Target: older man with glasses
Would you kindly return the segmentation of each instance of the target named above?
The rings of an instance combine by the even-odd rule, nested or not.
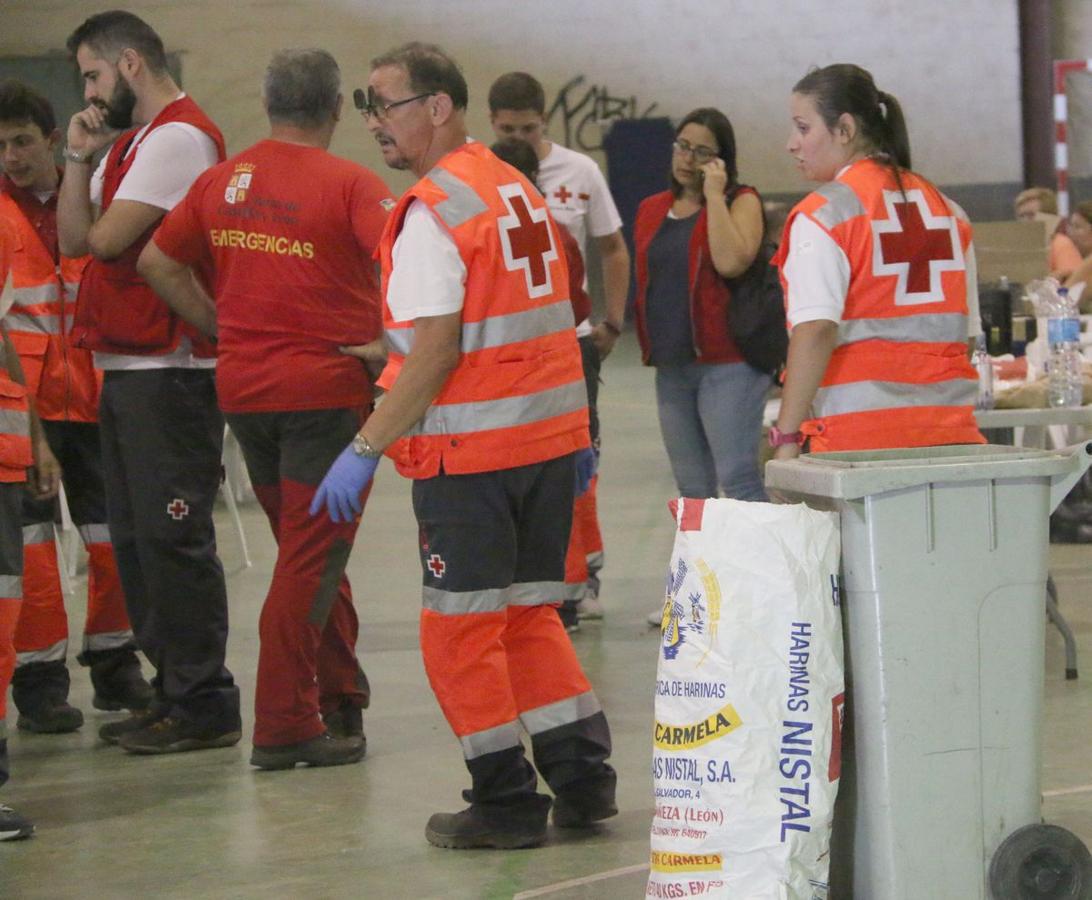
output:
[[[427,676],[460,743],[472,781],[468,809],[432,815],[425,830],[430,844],[451,848],[536,846],[544,840],[551,799],[537,792],[537,775],[525,756],[520,727],[529,733],[536,766],[554,792],[554,825],[581,828],[616,814],[608,723],[553,609],[563,594],[564,562],[574,491],[586,486],[589,443],[586,397],[559,239],[541,196],[527,180],[466,134],[467,83],[451,58],[433,45],[409,44],[373,60],[364,115],[389,167],[411,171],[420,178],[396,205],[380,249],[384,291],[384,323],[392,354],[378,383],[389,391],[383,402],[328,472],[311,507],[342,521],[360,512],[360,498],[385,451],[412,483],[423,573],[422,650]]]

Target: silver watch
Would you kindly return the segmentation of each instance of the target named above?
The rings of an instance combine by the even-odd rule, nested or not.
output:
[[[358,433],[354,437],[352,441],[352,446],[355,453],[363,458],[374,459],[378,459],[383,455],[382,451],[375,449],[362,434]]]

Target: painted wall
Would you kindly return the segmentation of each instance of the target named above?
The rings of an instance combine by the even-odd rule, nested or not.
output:
[[[812,66],[851,60],[872,70],[880,86],[902,100],[910,125],[915,166],[944,185],[1011,185],[1021,178],[1016,4],[1007,0],[919,0],[913,4],[897,0],[621,0],[593,3],[583,0],[514,3],[509,0],[214,0],[151,0],[127,5],[157,28],[169,50],[182,50],[184,84],[222,126],[231,148],[238,149],[262,136],[266,126],[258,101],[261,73],[273,49],[295,45],[324,46],[337,56],[348,88],[365,82],[370,57],[403,40],[418,39],[440,42],[463,64],[471,90],[471,128],[476,137],[491,138],[484,99],[494,76],[519,67],[538,75],[557,110],[551,120],[551,136],[574,145],[597,146],[602,133],[596,119],[648,113],[678,117],[697,105],[720,105],[736,125],[742,176],[769,193],[800,193],[805,189],[782,150],[787,133],[787,98],[793,83]],[[34,55],[63,49],[64,38],[87,15],[109,6],[80,0],[5,0],[0,37],[0,55]],[[377,168],[382,164],[359,119],[351,111],[335,139],[334,151]],[[388,172],[393,187],[404,187],[405,177]]]

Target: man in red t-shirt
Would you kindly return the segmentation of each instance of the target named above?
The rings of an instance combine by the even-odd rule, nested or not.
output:
[[[393,201],[383,181],[371,171],[326,152],[341,111],[340,76],[334,57],[319,49],[278,52],[266,72],[263,94],[271,136],[198,177],[185,199],[166,217],[140,258],[138,270],[179,315],[218,341],[217,387],[220,405],[241,446],[256,493],[269,519],[280,550],[261,617],[253,764],[264,769],[353,763],[365,754],[361,710],[368,705],[369,687],[355,656],[357,620],[344,571],[359,519],[340,525],[308,514],[308,506],[326,470],[362,425],[372,400],[371,385],[362,362],[338,349],[377,341],[381,333],[379,289],[372,257]]]

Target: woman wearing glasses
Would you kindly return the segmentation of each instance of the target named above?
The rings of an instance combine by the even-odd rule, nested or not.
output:
[[[729,330],[726,314],[732,292],[725,280],[744,274],[760,250],[764,228],[761,200],[755,189],[737,183],[735,135],[727,117],[715,108],[699,108],[687,115],[678,127],[673,148],[669,190],[645,199],[638,209],[634,231],[636,255],[636,322],[644,363],[656,368],[656,393],[661,431],[679,494],[688,497],[726,497],[747,500],[767,499],[757,463],[764,399],[772,379],[744,362]]]

